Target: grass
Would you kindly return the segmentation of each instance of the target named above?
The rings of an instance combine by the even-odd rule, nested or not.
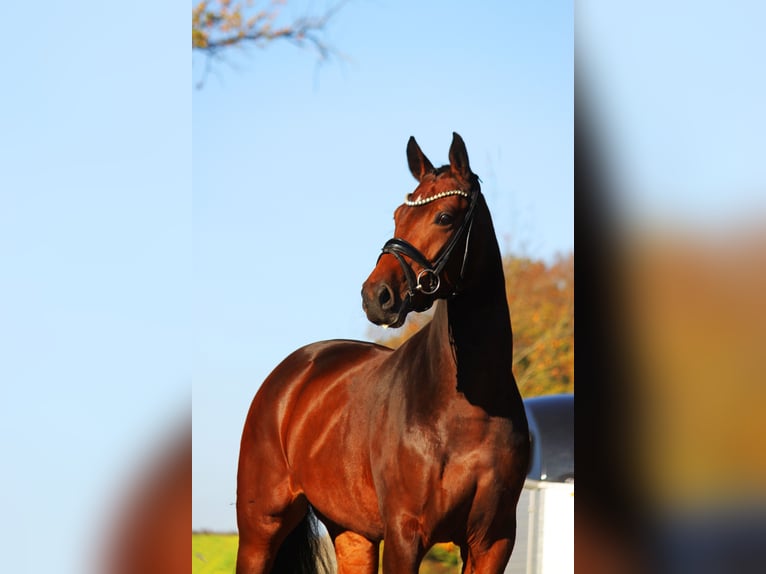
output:
[[[192,533],[192,574],[232,574],[235,570],[238,535],[232,534]]]
[[[238,538],[236,534],[203,533],[192,533],[192,574],[233,574],[235,569],[237,545]],[[421,565],[420,574],[456,574],[460,572],[461,564],[458,548],[451,544],[438,544],[431,549]]]

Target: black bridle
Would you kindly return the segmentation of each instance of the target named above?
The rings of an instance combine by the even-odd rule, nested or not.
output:
[[[395,237],[387,241],[383,246],[381,255],[386,254],[393,255],[399,263],[404,273],[408,286],[408,290],[400,312],[407,311],[411,308],[417,312],[421,312],[430,308],[436,298],[432,297],[439,289],[441,285],[441,274],[448,262],[453,251],[462,235],[466,233],[465,247],[458,281],[454,285],[449,297],[456,295],[464,273],[475,207],[481,190],[477,190],[472,193],[467,211],[460,226],[450,237],[432,263],[426,256],[410,243],[403,239]],[[414,303],[417,291],[426,296],[425,305],[421,307],[415,308]],[[405,257],[417,263],[422,269],[416,274]],[[421,203],[407,203],[413,207]]]

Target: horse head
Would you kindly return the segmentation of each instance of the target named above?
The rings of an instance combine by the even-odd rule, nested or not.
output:
[[[413,137],[408,140],[407,153],[409,168],[419,185],[394,212],[395,228],[394,236],[384,246],[375,267],[362,288],[363,308],[370,322],[387,327],[400,327],[410,311],[420,312],[428,309],[436,299],[444,299],[459,294],[464,277],[475,208],[480,195],[479,178],[471,171],[465,145],[458,133],[454,133],[449,153],[449,164],[435,168],[422,151]]]

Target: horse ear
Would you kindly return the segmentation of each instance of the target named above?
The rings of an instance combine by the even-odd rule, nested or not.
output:
[[[416,180],[421,181],[424,175],[434,170],[433,165],[423,153],[412,135],[409,139],[407,147],[407,156],[409,168]]]
[[[469,161],[464,141],[459,134],[453,131],[453,138],[449,153],[450,166],[453,172],[464,179],[469,181],[472,172],[469,165]]]

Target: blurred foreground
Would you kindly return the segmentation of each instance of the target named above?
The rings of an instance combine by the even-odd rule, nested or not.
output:
[[[579,279],[576,432],[577,487],[575,571],[594,573],[632,572],[713,574],[766,572],[766,351],[766,173],[763,160],[765,115],[762,106],[746,107],[766,95],[766,84],[748,72],[755,53],[762,52],[763,37],[751,34],[752,6],[736,2],[723,8],[693,4],[671,8],[651,2],[629,18],[609,20],[604,14],[625,11],[614,4],[590,2],[578,6],[578,76],[576,102],[576,201]],[[639,51],[628,39],[645,38]]]
[[[169,437],[164,437],[165,441],[135,472],[122,492],[122,498],[118,499],[112,520],[98,554],[98,571],[107,574],[180,574],[189,572],[189,542],[188,535],[192,517],[191,499],[192,491],[191,467],[192,459],[191,425],[187,424]]]

